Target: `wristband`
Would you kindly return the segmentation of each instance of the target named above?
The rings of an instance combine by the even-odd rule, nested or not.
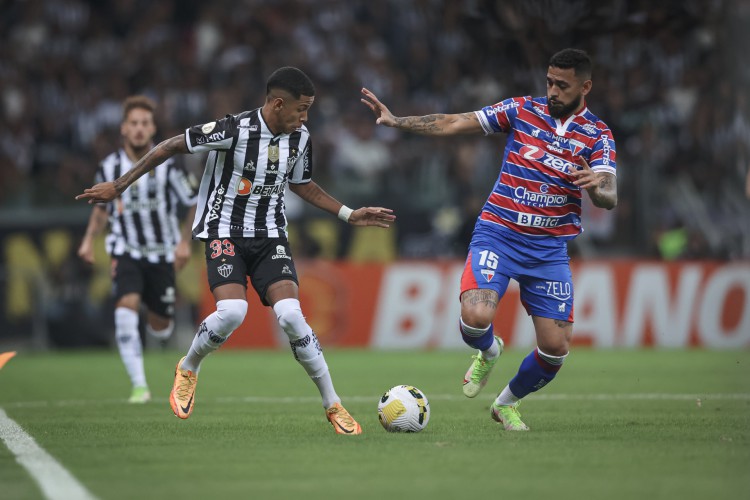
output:
[[[338,218],[342,220],[343,221],[348,223],[350,217],[353,212],[354,211],[345,205],[342,205],[338,213]]]

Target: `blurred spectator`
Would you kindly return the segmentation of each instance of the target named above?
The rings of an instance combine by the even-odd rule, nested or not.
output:
[[[466,227],[449,221],[474,219],[457,192],[485,198],[497,176],[504,139],[488,142],[472,156],[476,144],[471,139],[424,143],[419,137],[372,129],[369,114],[357,108],[359,87],[366,85],[394,107],[412,115],[436,108],[446,112],[481,107],[535,88],[535,95],[544,95],[543,73],[549,56],[566,45],[586,49],[594,58],[596,77],[589,103],[606,117],[618,143],[620,206],[610,217],[592,222],[589,228],[593,252],[646,255],[653,232],[664,226],[681,197],[668,191],[677,181],[691,183],[704,211],[725,221],[750,212],[742,187],[750,198],[750,105],[744,91],[750,84],[750,65],[745,47],[750,46],[750,3],[732,0],[636,2],[537,0],[501,2],[486,0],[273,0],[161,1],[28,0],[2,3],[0,62],[0,209],[68,204],[91,177],[98,160],[117,144],[120,102],[125,95],[143,93],[165,103],[158,119],[164,137],[209,116],[218,117],[250,106],[264,95],[264,76],[281,64],[301,66],[321,87],[310,121],[317,132],[317,176],[334,190],[346,190],[352,204],[394,200],[403,228],[432,234],[426,240],[465,237]],[[706,255],[750,255],[750,247],[720,248],[749,238],[739,238],[717,244],[709,237]],[[420,244],[415,255],[430,256],[430,251],[446,252],[433,244]],[[705,222],[693,229],[698,234],[709,230]]]

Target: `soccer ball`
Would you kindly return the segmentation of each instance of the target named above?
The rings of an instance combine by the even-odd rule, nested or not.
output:
[[[423,392],[413,386],[401,385],[390,388],[380,399],[378,405],[378,415],[381,425],[389,432],[420,432],[427,426],[430,416],[430,410],[429,403]]]

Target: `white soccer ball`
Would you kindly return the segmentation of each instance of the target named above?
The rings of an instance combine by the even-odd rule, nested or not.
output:
[[[429,402],[423,392],[413,386],[401,385],[390,388],[380,399],[378,405],[378,416],[381,424],[388,432],[420,432],[427,426],[430,416]]]

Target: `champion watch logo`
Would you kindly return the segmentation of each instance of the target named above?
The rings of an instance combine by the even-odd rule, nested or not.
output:
[[[483,269],[479,272],[483,275],[487,282],[489,282],[493,279],[495,272],[495,271],[487,269]]]

